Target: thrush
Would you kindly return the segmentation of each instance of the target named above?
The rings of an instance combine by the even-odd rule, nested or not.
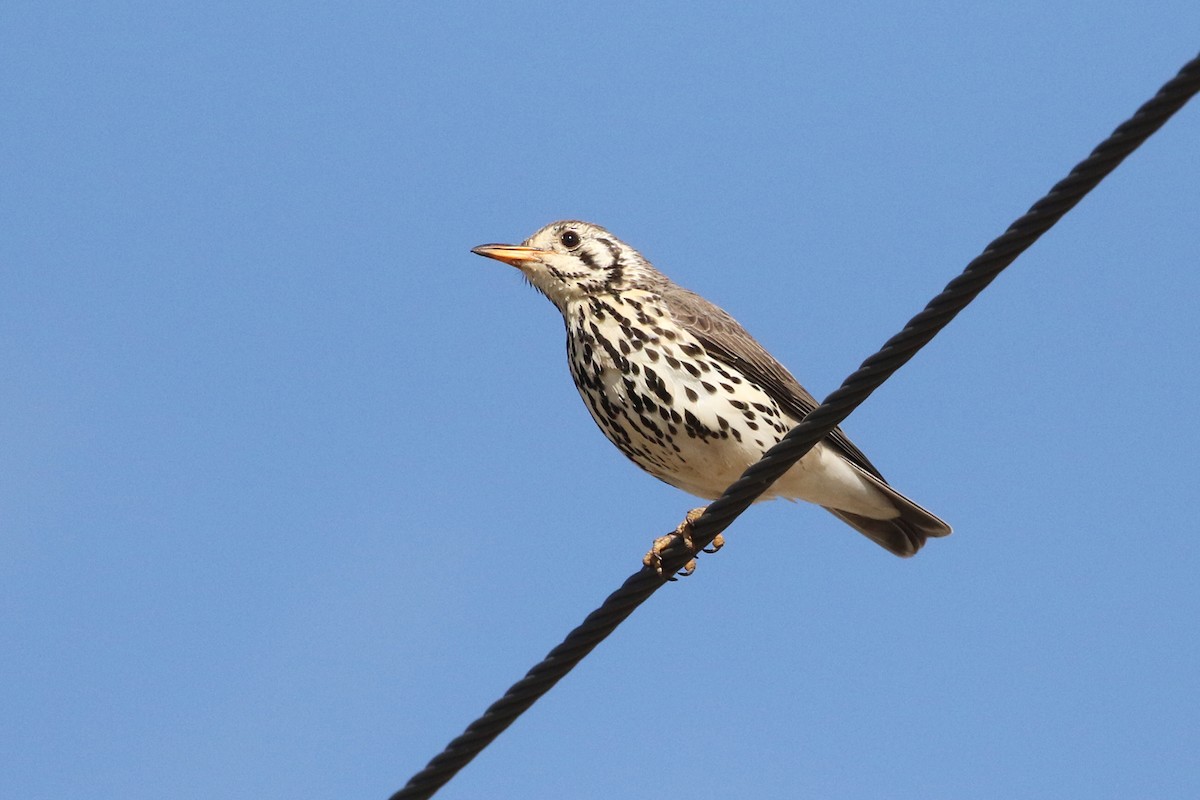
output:
[[[560,310],[566,326],[568,363],[575,384],[592,417],[609,440],[639,467],[665,482],[704,499],[715,499],[818,404],[814,397],[723,309],[672,282],[632,247],[597,225],[579,221],[559,221],[542,228],[520,245],[485,244],[471,252],[513,265]],[[781,477],[760,499],[779,497],[804,500],[819,505],[894,554],[907,557],[916,553],[928,538],[948,535],[952,529],[943,521],[890,486],[868,458],[837,427]]]

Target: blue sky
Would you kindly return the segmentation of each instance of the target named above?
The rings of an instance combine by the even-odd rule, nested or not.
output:
[[[1015,218],[1197,52],[1196,3],[1006,3],[1003,8],[883,4],[25,3],[0,11],[0,571],[0,796],[377,798],[394,791],[634,570],[652,538],[675,525],[694,500],[634,469],[596,430],[567,376],[560,320],[511,268],[469,254],[481,242],[518,241],[551,219],[578,217],[608,226],[679,282],[725,306],[819,397],[831,390]],[[957,528],[910,561],[897,560],[816,508],[775,502],[750,509],[693,578],[667,586],[438,795],[442,797],[938,798],[1193,797],[1200,793],[1200,604],[1196,474],[1200,275],[1200,106],[1180,113],[846,422],[846,430],[895,484]]]

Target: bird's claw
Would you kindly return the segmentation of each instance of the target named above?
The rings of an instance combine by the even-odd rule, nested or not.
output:
[[[672,533],[655,539],[649,552],[644,556],[643,561],[644,566],[654,569],[659,575],[663,575],[663,560],[662,553],[670,547],[676,540],[676,534]],[[683,568],[680,573],[685,576],[689,575],[694,571],[696,564],[696,559],[692,558]],[[676,577],[672,576],[667,579],[673,581]],[[689,540],[685,539],[685,544]]]
[[[663,562],[662,553],[677,541],[681,542],[689,551],[695,553],[696,549],[692,536],[692,525],[705,511],[704,506],[689,511],[684,520],[671,534],[659,537],[654,542],[651,549],[643,559],[643,564],[655,570],[659,575],[663,574],[662,564]],[[698,561],[693,556],[677,574],[686,577],[694,573]],[[709,547],[703,548],[703,552],[714,553],[724,545],[724,537],[718,533]],[[671,581],[677,580],[675,576],[666,578]]]

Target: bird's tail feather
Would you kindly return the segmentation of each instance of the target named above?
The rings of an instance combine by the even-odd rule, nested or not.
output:
[[[950,534],[952,530],[949,525],[884,482],[871,476],[877,488],[886,495],[899,512],[899,516],[889,519],[875,519],[829,507],[824,508],[889,551],[901,557],[909,557],[916,554],[928,537],[942,537]]]

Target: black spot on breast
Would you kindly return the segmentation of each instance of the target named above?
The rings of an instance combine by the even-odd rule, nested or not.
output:
[[[645,370],[645,377],[648,388],[664,403],[670,403],[673,398],[662,380],[653,369],[647,367]]]
[[[691,387],[686,387],[685,392],[688,399],[694,402],[698,400],[698,395]]]
[[[593,328],[598,343],[605,351],[622,372],[627,372],[627,360],[611,342],[601,334],[597,328]]]
[[[705,381],[701,381],[701,385],[708,393],[712,394],[716,394],[716,387],[713,385]]]
[[[663,438],[663,432],[653,420],[647,417],[639,415],[639,419],[645,427],[651,431],[655,440],[661,443]]]

